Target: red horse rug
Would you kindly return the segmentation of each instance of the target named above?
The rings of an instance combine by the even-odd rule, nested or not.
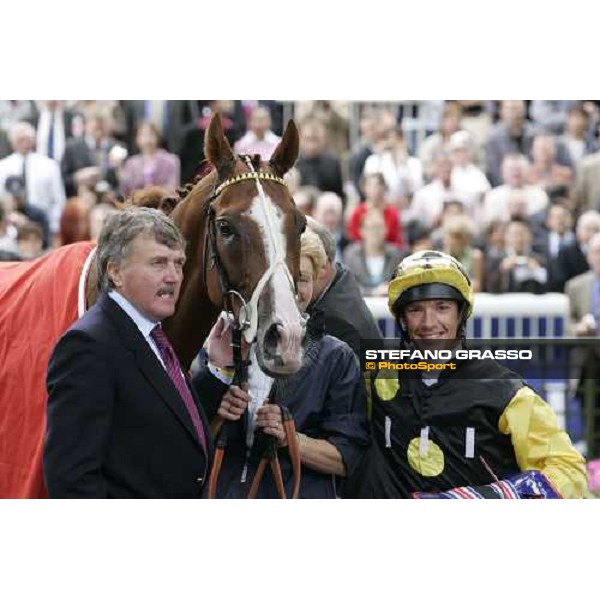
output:
[[[34,261],[18,263],[0,263],[0,498],[33,498],[46,496],[42,472],[42,456],[46,422],[46,373],[50,355],[59,338],[85,310],[85,282],[93,257],[94,242],[83,242],[60,248]]]

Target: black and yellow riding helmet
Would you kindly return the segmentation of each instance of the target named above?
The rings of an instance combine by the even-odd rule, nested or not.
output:
[[[474,295],[473,288],[470,280],[462,265],[453,257],[442,252],[430,250],[425,250],[412,254],[400,262],[389,285],[388,292],[388,307],[399,323],[403,307],[418,300],[437,299],[449,299],[457,301],[461,310],[461,323],[459,329],[463,329],[468,317],[473,313]]]

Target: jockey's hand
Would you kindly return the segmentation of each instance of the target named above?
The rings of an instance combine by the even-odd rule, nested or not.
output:
[[[209,360],[215,366],[220,368],[231,367],[233,364],[232,333],[231,326],[221,314],[213,327],[206,341],[206,348]],[[242,356],[245,360],[248,354],[248,346],[242,334]]]
[[[233,385],[229,387],[229,388],[222,398],[217,414],[224,419],[231,421],[238,421],[245,412],[249,401],[248,384],[244,383],[241,388]]]
[[[284,447],[287,445],[286,434],[283,426],[281,410],[279,406],[271,404],[266,404],[259,408],[256,413],[256,427],[260,429],[263,433],[270,435],[276,438],[278,447]]]

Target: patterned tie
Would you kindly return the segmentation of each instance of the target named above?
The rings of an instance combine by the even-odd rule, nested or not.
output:
[[[199,439],[204,449],[206,449],[206,440],[202,423],[192,395],[182,374],[179,362],[169,341],[159,323],[155,326],[150,335],[155,342],[158,348],[165,365],[168,374],[173,383],[180,395],[190,416]]]
[[[26,153],[23,157],[22,175],[23,183],[23,199],[24,199],[26,203],[28,198],[27,189],[27,155]]]

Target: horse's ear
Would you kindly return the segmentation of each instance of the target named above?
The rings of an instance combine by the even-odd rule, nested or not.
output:
[[[282,176],[289,171],[296,161],[299,153],[299,137],[298,130],[293,120],[289,120],[281,141],[275,150],[269,162],[277,175]]]
[[[206,132],[204,148],[205,157],[214,165],[220,175],[224,175],[235,161],[233,150],[225,136],[219,114],[215,113],[212,117],[210,123]]]

